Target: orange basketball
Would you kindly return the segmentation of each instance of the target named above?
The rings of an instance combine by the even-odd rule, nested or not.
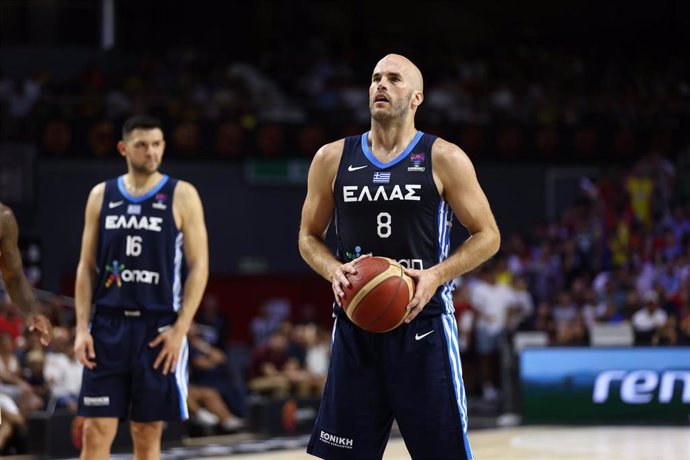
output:
[[[391,259],[383,257],[369,257],[355,263],[356,274],[348,276],[351,286],[343,288],[345,295],[342,301],[342,305],[349,319],[363,329],[372,332],[387,332],[399,326],[404,320],[408,313],[406,309],[414,294],[414,280],[404,273],[404,268],[397,262]]]

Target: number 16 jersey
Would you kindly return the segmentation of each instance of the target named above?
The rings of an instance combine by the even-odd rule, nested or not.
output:
[[[125,189],[122,176],[106,182],[103,203],[101,211],[97,255],[98,276],[94,290],[94,304],[106,307],[149,311],[153,313],[173,313],[179,310],[181,300],[183,253],[183,236],[176,225],[173,214],[173,195],[177,180],[165,175],[149,192],[140,196],[132,196]]]
[[[363,254],[388,257],[397,261],[407,268],[427,269],[448,257],[452,212],[447,202],[439,195],[432,173],[432,147],[437,137],[418,132],[406,149],[390,162],[384,164],[375,157],[368,145],[368,132],[358,136],[353,136],[346,139],[334,186],[335,206],[335,229],[337,240],[337,257],[344,263],[350,261]],[[423,317],[453,312],[451,296],[452,286],[450,281],[440,287],[422,312]]]

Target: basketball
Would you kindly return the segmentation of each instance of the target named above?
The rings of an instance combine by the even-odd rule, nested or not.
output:
[[[344,296],[342,304],[349,319],[358,326],[370,332],[387,332],[401,325],[408,313],[406,309],[414,294],[414,281],[405,273],[402,265],[391,259],[383,257],[369,257],[355,262],[356,274],[348,276],[351,286],[344,288]]]

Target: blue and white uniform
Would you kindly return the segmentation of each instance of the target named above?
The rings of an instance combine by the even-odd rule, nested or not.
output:
[[[334,305],[335,322],[328,379],[319,412],[308,448],[310,454],[327,459],[381,459],[395,418],[412,459],[473,459],[467,436],[467,410],[458,345],[458,335],[452,300],[453,285],[449,282],[441,286],[419,315],[411,322],[386,333],[369,333],[353,324],[340,307]],[[406,149],[390,162],[382,163],[375,157],[368,144],[368,133],[346,139],[334,186],[337,257],[344,263],[366,253],[395,259],[404,266],[415,269],[427,269],[448,257],[452,212],[447,202],[440,196],[432,174],[432,147],[437,137],[418,132]]]
[[[96,368],[84,370],[78,414],[89,417],[115,417],[142,422],[186,419],[188,345],[185,338],[175,370],[166,376],[152,365],[162,347],[150,348],[147,344],[174,323],[181,305],[183,258],[183,236],[176,225],[173,214],[173,194],[178,180],[165,176],[147,193],[141,196],[132,196],[126,191],[122,176],[106,182],[103,202],[101,210],[97,254],[97,274],[93,297],[94,311],[90,327],[96,354]]]

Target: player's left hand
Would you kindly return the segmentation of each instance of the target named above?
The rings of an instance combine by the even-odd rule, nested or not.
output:
[[[405,273],[415,281],[415,293],[407,308],[409,312],[405,320],[406,323],[410,323],[423,309],[427,304],[435,293],[438,287],[441,283],[433,271],[427,270],[423,270],[405,269]]]
[[[40,341],[42,345],[47,346],[50,342],[52,338],[52,325],[49,319],[45,316],[41,314],[31,314],[27,319],[26,324],[30,332],[37,331],[40,335]]]
[[[155,360],[153,364],[153,369],[158,369],[162,365],[162,374],[166,376],[169,372],[173,372],[177,364],[182,343],[187,333],[174,326],[163,331],[153,340],[149,343],[149,347],[154,348],[162,343],[162,348]]]

